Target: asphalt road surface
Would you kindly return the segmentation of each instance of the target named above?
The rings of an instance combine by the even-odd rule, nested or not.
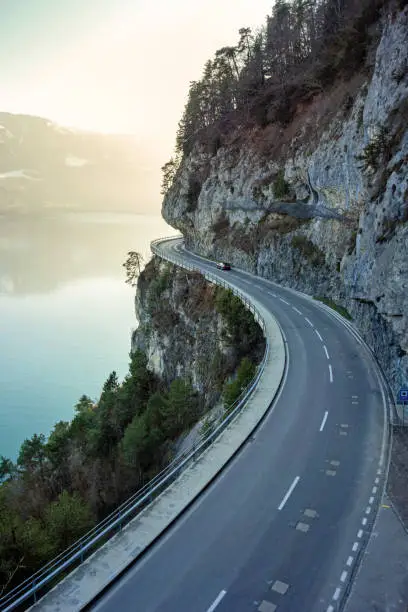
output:
[[[274,612],[334,612],[340,609],[372,527],[382,490],[387,447],[385,398],[376,367],[368,351],[338,319],[301,295],[240,271],[217,271],[216,266],[167,243],[166,249],[200,267],[234,283],[236,287],[252,295],[276,315],[286,338],[289,358],[286,378],[280,395],[266,419],[234,460],[208,490],[149,553],[132,567],[92,608],[101,612]]]

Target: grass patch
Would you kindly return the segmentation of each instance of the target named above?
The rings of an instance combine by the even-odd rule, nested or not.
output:
[[[279,170],[273,185],[274,196],[278,199],[282,199],[286,198],[289,194],[289,186],[284,177],[284,170]]]
[[[350,314],[347,309],[337,304],[332,300],[329,298],[324,297],[320,296],[314,296],[314,299],[319,301],[323,303],[339,313],[341,315],[348,320],[352,321],[352,318]]]

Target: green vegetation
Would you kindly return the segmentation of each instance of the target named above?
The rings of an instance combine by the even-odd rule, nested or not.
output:
[[[352,319],[351,315],[350,314],[347,309],[335,303],[332,299],[320,296],[315,296],[314,299],[319,301],[325,304],[331,308],[336,311],[345,318],[351,321]]]
[[[158,270],[158,273],[153,280],[149,283],[148,300],[148,305],[149,311],[153,311],[158,305],[163,292],[170,288],[172,279],[172,268],[171,264],[167,263],[163,263]]]
[[[30,490],[29,499],[24,499],[20,492],[16,492],[11,482],[0,486],[0,594],[24,576],[31,573],[33,569],[40,566],[92,527],[94,520],[90,507],[77,493],[71,494],[64,490],[55,500],[43,507],[41,498],[45,493],[41,490]],[[29,507],[36,504],[37,516],[24,516]],[[21,487],[28,493],[27,484],[22,476]]]
[[[358,130],[362,130],[364,121],[364,106],[361,106],[358,112],[357,120],[357,124]]]
[[[363,67],[372,41],[372,24],[379,20],[384,0],[341,0],[276,0],[263,25],[255,31],[245,27],[240,29],[237,45],[221,47],[205,64],[201,79],[191,82],[187,101],[178,129],[176,140],[176,156],[188,155],[198,141],[212,157],[226,141],[226,136],[238,128],[258,126],[263,128],[274,122],[285,128],[290,123],[300,105],[310,103],[311,99],[339,80],[346,82]],[[169,184],[168,173],[173,177],[173,159],[164,168],[164,191]],[[348,97],[345,108],[353,103]]]
[[[390,143],[386,128],[382,127],[369,143],[365,147],[361,155],[357,156],[357,160],[361,162],[364,169],[371,169],[375,171],[379,168],[385,157],[390,146]]]
[[[216,311],[221,314],[226,324],[226,333],[228,339],[237,351],[238,359],[247,356],[256,358],[260,356],[260,348],[263,354],[264,343],[262,333],[252,314],[247,310],[239,298],[234,295],[232,291],[217,287],[215,301]]]
[[[323,251],[318,247],[309,239],[302,235],[297,235],[292,238],[291,243],[292,247],[300,252],[305,259],[314,267],[322,267],[325,263],[325,257]]]
[[[166,195],[173,183],[179,167],[181,159],[180,155],[174,156],[161,168],[162,174],[161,195]]]
[[[256,365],[247,358],[243,358],[238,368],[235,378],[224,386],[223,395],[223,400],[227,413],[231,410],[236,400],[237,400],[254,377],[256,372]]]
[[[348,255],[352,255],[356,248],[357,232],[356,230],[352,232],[350,236],[348,245],[347,249],[347,253]]]
[[[96,403],[84,394],[75,406],[75,416],[71,422],[60,421],[56,424],[47,441],[44,435],[34,435],[22,443],[16,465],[8,459],[0,456],[0,593],[25,578],[87,531],[99,520],[162,468],[168,457],[169,443],[199,418],[199,398],[189,381],[174,379],[167,390],[148,369],[146,356],[139,351],[132,354],[128,373],[123,382],[119,382],[115,372],[110,374],[104,385],[99,399]]]
[[[273,187],[274,194],[275,198],[280,199],[284,199],[288,196],[289,192],[289,184],[285,181],[284,174],[284,170],[280,170],[274,182]]]

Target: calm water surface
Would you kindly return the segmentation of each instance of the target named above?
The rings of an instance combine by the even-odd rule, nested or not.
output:
[[[107,376],[114,369],[122,379],[127,370],[131,331],[137,324],[134,313],[134,289],[125,284],[125,274],[122,264],[129,250],[135,250],[150,258],[149,240],[176,233],[160,217],[116,214],[60,214],[40,217],[0,217],[0,454],[15,459],[21,442],[34,433],[48,433],[57,420],[69,420],[73,415],[73,407],[80,396],[85,393],[96,399]]]

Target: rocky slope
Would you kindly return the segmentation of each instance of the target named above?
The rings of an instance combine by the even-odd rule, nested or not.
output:
[[[204,396],[208,405],[218,396],[223,381],[219,374],[220,367],[231,372],[236,365],[235,348],[226,344],[222,339],[225,328],[221,316],[215,311],[215,286],[207,284],[199,274],[188,273],[155,257],[147,265],[139,277],[135,306],[139,326],[132,338],[132,350],[140,349],[147,355],[149,367],[167,384],[177,377],[190,379],[195,388]]]
[[[220,291],[225,297],[225,292],[210,284],[198,273],[188,272],[154,256],[139,277],[135,305],[139,326],[132,337],[132,350],[140,349],[147,355],[149,368],[168,386],[176,377],[190,380],[194,387],[200,394],[206,408],[212,406],[217,399],[226,380],[236,369],[242,357],[247,356],[255,362],[263,357],[264,347],[261,330],[249,314],[249,324],[241,319],[237,322],[240,329],[239,338],[231,325],[232,319],[219,305]]]
[[[408,7],[390,9],[376,26],[377,40],[367,63],[350,81],[337,83],[332,89],[314,96],[312,100],[299,106],[291,125],[284,127],[272,124],[264,128],[237,129],[215,153],[197,145],[183,160],[172,186],[164,199],[162,212],[166,221],[183,232],[188,247],[208,256],[230,260],[235,264],[286,285],[331,298],[347,307],[369,344],[374,348],[395,390],[408,381],[408,120]]]

